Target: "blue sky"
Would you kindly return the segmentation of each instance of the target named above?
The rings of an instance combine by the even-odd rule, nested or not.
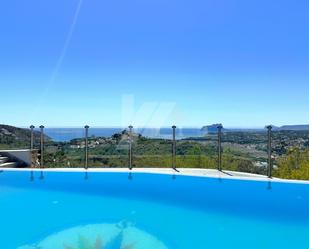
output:
[[[31,0],[27,1],[5,0],[0,2],[0,51],[1,123],[23,126],[43,124],[47,126],[81,126],[87,123],[93,126],[126,126],[123,118],[127,113],[123,100],[130,94],[134,99],[134,110],[136,114],[132,119],[132,123],[138,125],[142,123],[147,126],[168,126],[176,122],[178,126],[199,127],[203,125],[220,122],[229,127],[259,127],[271,123],[278,125],[308,123],[309,91],[309,2],[305,0],[251,0],[117,0],[113,1],[91,0]],[[144,107],[148,115],[138,111]]]

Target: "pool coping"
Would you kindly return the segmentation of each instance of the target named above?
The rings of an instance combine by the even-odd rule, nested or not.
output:
[[[232,171],[221,171],[214,169],[185,168],[178,168],[175,170],[171,168],[133,168],[131,171],[127,168],[88,168],[87,170],[83,168],[46,168],[42,169],[36,168],[0,168],[0,172],[3,171],[34,171],[57,172],[94,172],[125,173],[140,173],[161,174],[174,175],[193,176],[198,177],[217,178],[224,179],[247,180],[256,181],[273,182],[290,183],[309,184],[309,181],[303,180],[298,180],[275,178],[268,178],[267,176],[249,173],[240,172]]]

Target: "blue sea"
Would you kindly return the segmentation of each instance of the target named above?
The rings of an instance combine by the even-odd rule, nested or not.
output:
[[[69,141],[73,139],[78,138],[84,137],[85,129],[81,128],[45,128],[44,130],[45,134],[51,138],[55,141]],[[172,138],[172,128],[139,128],[134,130],[134,132],[138,133],[146,137],[153,138],[161,138],[168,139]],[[192,137],[200,137],[205,135],[205,131],[203,131],[199,128],[179,128],[175,130],[177,139]],[[116,133],[122,132],[125,128],[89,128],[89,136],[102,137],[109,137]]]

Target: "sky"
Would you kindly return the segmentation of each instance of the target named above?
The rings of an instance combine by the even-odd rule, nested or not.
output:
[[[131,124],[135,126],[164,127],[174,124],[184,127],[198,127],[214,123],[222,123],[227,127],[262,127],[268,124],[282,125],[289,124],[309,124],[309,88],[309,1],[305,0],[154,0],[116,0],[112,1],[98,0],[2,0],[0,4],[0,123],[22,126],[43,124],[47,127],[61,127],[90,125],[103,127],[126,126]]]

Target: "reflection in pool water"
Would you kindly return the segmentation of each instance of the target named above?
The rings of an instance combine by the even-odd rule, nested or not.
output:
[[[32,245],[27,245],[19,247],[18,249],[146,249],[167,249],[163,242],[162,242],[152,235],[132,225],[123,222],[116,224],[91,224],[83,226],[77,226],[55,233]]]

